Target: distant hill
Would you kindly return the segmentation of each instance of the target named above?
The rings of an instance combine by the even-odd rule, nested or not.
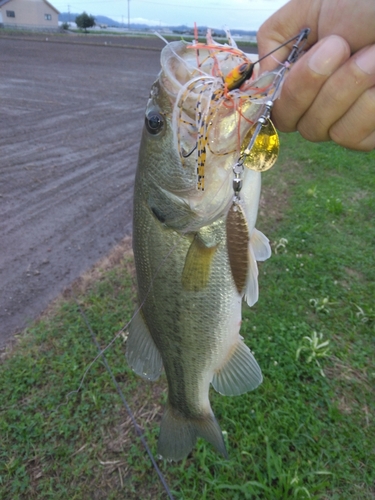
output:
[[[113,27],[121,27],[121,23],[119,23],[108,17],[99,15],[100,16],[94,16],[95,18],[96,24],[100,24],[107,25]],[[58,19],[61,22],[75,22],[76,17],[80,15],[82,13],[72,13],[64,12],[59,14]]]
[[[112,27],[121,28],[119,27],[128,28],[128,23],[121,23],[102,15],[94,16],[97,25],[107,25],[108,27]],[[163,26],[162,29],[168,29],[176,33],[182,34],[185,33],[193,33],[193,28],[185,25],[181,25],[177,26]],[[152,26],[145,24],[130,23],[130,30],[142,30],[147,31],[160,30],[160,25]],[[75,22],[75,18],[82,13],[72,13],[64,12],[59,14],[58,20],[61,22]],[[249,31],[237,29],[230,29],[232,35],[247,36],[256,36],[256,31]],[[215,28],[213,34],[217,36],[225,36],[225,30]],[[203,27],[199,27],[199,35],[206,35],[207,27]]]

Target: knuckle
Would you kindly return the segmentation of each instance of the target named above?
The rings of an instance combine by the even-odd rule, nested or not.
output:
[[[265,39],[267,40],[269,37],[267,30],[267,26],[264,25],[266,24],[262,24],[259,29],[258,28],[257,35],[258,43],[263,43],[261,42]]]
[[[330,139],[340,145],[348,148],[357,150],[368,151],[372,149],[371,144],[373,143],[367,138],[374,134],[375,130],[375,87],[366,90],[342,118],[332,125],[329,131]]]
[[[367,152],[375,150],[375,129],[368,137],[359,143],[360,150],[363,151]]]
[[[272,120],[276,128],[281,132],[292,132],[296,130],[297,120],[292,119],[291,115],[287,113],[282,109],[280,111],[278,108],[273,111],[272,116]]]
[[[356,149],[357,141],[351,137],[348,130],[342,125],[338,126],[333,126],[329,131],[329,136],[332,141],[341,146],[351,149]]]
[[[282,132],[291,132],[297,130],[297,123],[308,107],[310,103],[307,103],[305,99],[296,92],[293,85],[288,84],[285,81],[280,99],[276,101],[272,116],[275,126]]]
[[[375,114],[375,86],[372,87],[365,91],[364,96],[367,102],[366,103],[366,107],[372,115],[373,117]]]
[[[288,123],[282,122],[284,121],[279,121],[276,119],[273,120],[275,126],[277,130],[283,133],[287,133],[296,131],[297,130],[296,127]]]
[[[297,128],[298,132],[307,140],[311,142],[316,142],[325,141],[329,140],[328,128],[326,124],[322,122],[319,116],[310,117],[308,114],[299,121]]]
[[[333,111],[341,108],[343,102],[347,102],[347,96],[345,91],[342,91],[342,87],[334,82],[328,81],[321,91],[320,100],[320,104],[322,111],[327,112],[328,109]]]

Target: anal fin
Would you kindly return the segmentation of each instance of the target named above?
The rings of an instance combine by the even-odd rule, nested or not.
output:
[[[217,370],[213,377],[212,384],[216,391],[224,395],[229,396],[239,395],[254,389],[260,385],[263,379],[260,367],[254,357],[250,350],[242,340],[240,336],[239,339],[229,354],[224,365]]]
[[[141,311],[139,311],[132,320],[129,327],[129,334],[126,345],[126,357],[129,364],[134,371],[140,376],[149,380],[155,380],[159,377],[163,367],[161,356],[152,338]]]

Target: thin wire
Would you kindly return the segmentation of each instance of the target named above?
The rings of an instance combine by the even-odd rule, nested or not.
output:
[[[98,359],[110,348],[123,332],[125,332],[133,320],[135,316],[139,313],[147,298],[152,289],[153,283],[159,272],[171,254],[176,248],[178,243],[172,246],[172,247],[161,261],[159,267],[157,268],[153,277],[151,280],[149,288],[146,293],[144,298],[140,305],[136,309],[131,318],[115,335],[114,337],[104,349],[100,350],[96,357],[93,360],[86,369],[81,379],[80,384],[78,388],[70,392],[66,396],[66,402],[72,394],[79,393],[82,387],[86,377],[91,368]],[[62,406],[67,403],[61,403],[56,409],[56,410]],[[77,299],[75,297],[73,291],[73,295],[77,303]],[[179,237],[182,238],[183,234]],[[186,230],[189,231],[189,228]]]
[[[285,42],[278,46],[274,49],[266,54],[255,62],[254,65],[258,63],[264,59],[288,44],[292,41],[296,40],[300,35],[300,34],[297,35],[291,38]],[[280,63],[278,60],[279,64],[283,64],[284,63]]]
[[[142,431],[138,425],[132,412],[128,404],[120,387],[117,382],[102,350],[99,344],[88,320],[86,315],[82,309],[75,295],[73,294],[74,299],[77,305],[81,315],[85,323],[91,334],[93,341],[98,349],[99,353],[116,389],[119,394],[134,427],[136,432],[140,439],[149,457],[170,500],[175,500],[164,477],[156,462],[154,457],[143,435]]]
[[[271,8],[259,8],[251,7],[239,8],[233,7],[228,4],[228,6],[222,6],[206,5],[208,6],[200,5],[182,4],[178,3],[158,2],[160,1],[155,2],[148,0],[137,0],[136,4],[137,3],[144,3],[153,5],[156,7],[165,6],[177,8],[185,8],[206,10],[215,11],[222,10],[229,11],[247,11],[245,12],[263,11],[272,13],[274,10]],[[103,4],[103,0],[89,0],[84,1],[80,1],[80,5],[85,4]],[[109,4],[123,3],[123,0],[107,0],[106,3]],[[78,8],[71,4],[70,5],[71,9],[75,7],[78,11]]]

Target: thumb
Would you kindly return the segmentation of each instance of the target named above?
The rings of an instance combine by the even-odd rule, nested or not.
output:
[[[262,24],[257,33],[257,37],[259,58],[263,57],[289,39],[299,34],[302,29],[307,28],[311,30],[305,47],[306,49],[312,46],[317,40],[317,30],[321,0],[311,2],[306,0],[290,0],[286,5],[281,8]],[[293,42],[273,53],[275,58],[267,57],[260,63],[260,73],[274,69],[279,64],[274,60],[284,61],[289,55]]]

